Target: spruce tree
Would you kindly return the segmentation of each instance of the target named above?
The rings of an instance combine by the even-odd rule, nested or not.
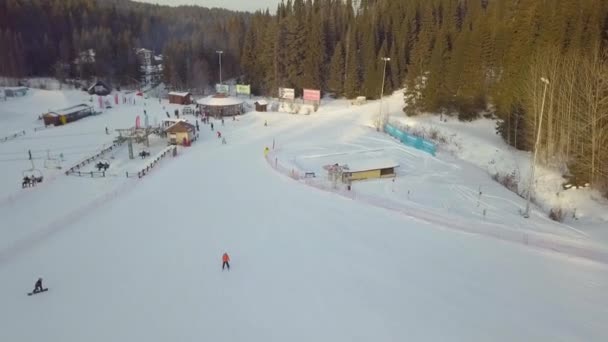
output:
[[[325,40],[321,22],[319,16],[311,13],[308,22],[312,24],[312,27],[308,30],[309,34],[306,40],[308,44],[305,52],[306,56],[304,61],[304,65],[301,86],[305,88],[320,89],[323,87],[323,74],[325,58]]]
[[[355,30],[351,30],[348,36],[346,55],[345,70],[346,68],[344,87],[345,96],[348,98],[353,98],[359,95],[360,85],[360,76],[361,78],[360,69],[359,50],[358,43],[356,38],[357,34]]]
[[[344,53],[342,43],[338,42],[331,60],[330,73],[328,84],[328,90],[333,93],[338,97],[342,96],[344,93]]]

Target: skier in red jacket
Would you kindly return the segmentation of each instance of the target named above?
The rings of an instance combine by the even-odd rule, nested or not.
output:
[[[229,261],[230,263],[230,258],[228,254],[229,253],[224,253],[222,257],[222,269],[223,271],[226,266],[230,271],[230,266]]]

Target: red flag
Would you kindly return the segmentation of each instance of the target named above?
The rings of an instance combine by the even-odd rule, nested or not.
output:
[[[135,122],[136,129],[139,129],[140,127],[140,118],[139,114],[136,118],[136,124]]]

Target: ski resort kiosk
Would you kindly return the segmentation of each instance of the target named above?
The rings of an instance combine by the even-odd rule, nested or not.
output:
[[[192,94],[188,92],[169,92],[168,97],[169,95],[169,100],[170,104],[189,105],[191,105],[193,102],[192,98]]]
[[[222,94],[218,94],[213,96],[204,98],[197,101],[202,108],[203,112],[207,113],[211,116],[218,118],[229,116],[234,116],[239,115],[243,113],[243,101],[237,98],[233,97],[229,97]]]
[[[366,160],[350,161],[342,166],[342,176],[344,182],[370,179],[391,178],[396,176],[395,169],[400,165],[393,160],[385,159],[368,159]]]

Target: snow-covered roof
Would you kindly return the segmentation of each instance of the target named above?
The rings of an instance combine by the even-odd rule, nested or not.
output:
[[[202,105],[209,106],[216,106],[220,107],[225,106],[231,106],[243,104],[243,101],[237,98],[229,97],[207,97],[199,100],[196,102]]]
[[[49,115],[54,116],[63,115],[68,115],[72,113],[76,113],[85,110],[92,110],[92,107],[86,104],[81,104],[73,106],[67,108],[49,111],[50,112],[46,114]]]
[[[192,132],[195,130],[195,126],[185,121],[179,121],[171,126],[164,131],[168,133],[173,133],[188,132],[188,131]]]
[[[346,169],[350,172],[358,172],[390,168],[398,167],[400,165],[393,160],[389,159],[383,159],[377,158],[379,159],[368,159],[356,160],[350,161],[344,164],[344,169]]]
[[[176,96],[183,97],[190,95],[190,93],[188,92],[169,92],[168,95],[172,96]]]
[[[255,102],[258,104],[261,105],[268,105],[268,102],[265,100],[259,100]]]
[[[188,121],[186,119],[178,118],[166,118],[161,120],[163,121],[161,122],[170,122],[175,123],[183,121],[186,122]]]

